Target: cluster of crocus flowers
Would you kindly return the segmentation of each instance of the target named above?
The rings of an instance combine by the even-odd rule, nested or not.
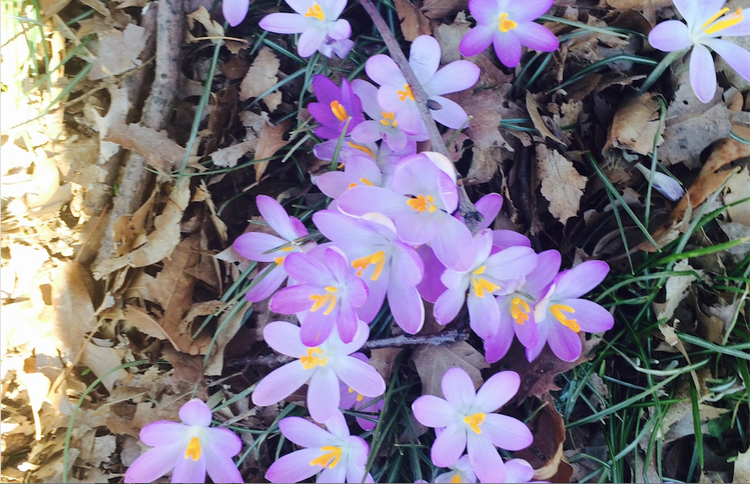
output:
[[[725,37],[750,36],[750,8],[731,10],[724,6],[724,0],[675,0],[674,5],[682,16],[687,24],[674,20],[665,21],[655,26],[648,35],[649,43],[657,49],[667,52],[677,52],[692,48],[689,70],[689,76],[692,89],[701,102],[707,103],[713,98],[716,91],[717,79],[713,60],[710,49],[717,53],[746,80],[750,81],[750,52],[734,43],[718,38]]]
[[[141,483],[153,481],[163,476],[173,469],[171,483],[204,483],[207,473],[214,482],[231,483],[243,483],[241,475],[231,458],[240,452],[242,444],[240,438],[229,429],[210,427],[212,416],[211,411],[205,403],[198,399],[193,399],[184,404],[178,412],[182,423],[171,421],[157,421],[144,426],[140,432],[140,438],[143,443],[153,448],[137,458],[126,471],[124,483]]]

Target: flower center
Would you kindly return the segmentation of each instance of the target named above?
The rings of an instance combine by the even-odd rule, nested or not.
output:
[[[322,295],[312,294],[309,299],[315,302],[309,311],[314,312],[318,310],[322,307],[328,304],[328,308],[324,311],[323,315],[329,315],[333,310],[335,306],[337,299],[336,293],[338,292],[338,289],[332,286],[325,286],[326,293]]]
[[[435,212],[436,208],[437,208],[434,204],[434,199],[432,195],[425,196],[421,194],[414,198],[407,200],[407,204],[411,206],[414,210],[421,213],[425,211],[429,211],[431,213]]]
[[[364,395],[357,393],[356,400],[358,402],[362,402],[363,398],[364,400]],[[350,387],[348,389],[349,394],[350,393],[354,393],[354,389]]]
[[[274,262],[279,266],[281,266],[284,262],[286,255],[274,258]],[[291,247],[285,247],[281,249],[279,249],[283,252],[289,252],[293,250],[293,248]]]
[[[383,118],[379,121],[382,125],[387,126],[396,127],[398,124],[396,120],[395,119],[395,114],[391,112],[387,112],[383,111],[382,114]],[[409,92],[411,92],[410,90],[409,88]]]
[[[361,151],[369,155],[370,157],[375,158],[375,156],[371,150],[366,147],[365,147],[351,142],[347,142],[347,143],[350,147]]]
[[[370,279],[375,282],[380,276],[384,267],[385,257],[384,251],[377,251],[372,254],[353,260],[352,265],[357,271],[357,276],[361,277],[365,269],[370,265],[375,265],[375,268]]]
[[[450,483],[453,484],[462,483],[462,481],[459,473],[457,471],[451,479]]]
[[[562,313],[564,311],[572,314],[576,313],[574,309],[568,306],[559,304],[555,304],[550,306],[550,311],[552,314],[559,322],[573,331],[577,333],[580,332],[580,327],[575,319],[568,319],[566,315]]]
[[[343,122],[349,117],[347,112],[343,105],[336,100],[335,100],[330,103],[331,109],[333,113],[338,120]]]
[[[318,457],[309,462],[311,466],[316,466],[326,467],[332,469],[338,464],[341,458],[342,454],[342,448],[335,446],[325,446],[320,449],[324,453]]]
[[[308,348],[307,355],[300,356],[300,361],[302,364],[304,370],[308,370],[313,368],[317,366],[325,366],[327,359],[321,349],[317,347],[312,348]]]
[[[727,16],[725,15],[730,9],[726,7],[723,8],[706,21],[701,27],[706,34],[714,34],[720,31],[738,24],[744,20],[741,7],[739,8],[732,14]],[[725,17],[723,19],[715,23],[714,22],[721,17]]]
[[[359,180],[362,184],[370,186],[374,186],[374,184],[372,182],[365,178],[360,178],[360,180]],[[353,187],[357,186],[356,182],[352,182],[348,187],[348,189],[355,188]]]
[[[507,32],[517,27],[518,24],[514,21],[507,18],[508,16],[507,12],[503,12],[500,16],[498,20],[498,27],[501,32]]]
[[[473,431],[477,434],[481,434],[481,428],[478,426],[484,421],[485,417],[485,413],[477,413],[470,416],[466,416],[463,421],[468,424]]]
[[[201,454],[201,449],[200,440],[196,437],[192,437],[187,447],[184,455],[184,459],[190,458],[194,461],[199,461]]]
[[[414,98],[410,85],[406,84],[404,84],[404,89],[402,90],[397,91],[397,95],[398,95],[400,100],[403,102],[408,101],[406,100],[414,101],[415,98]]]
[[[471,282],[474,289],[475,295],[478,297],[484,297],[486,292],[491,293],[502,288],[488,281],[487,279],[479,277],[474,277],[474,276],[483,274],[487,266],[483,265],[472,272]]]
[[[325,20],[325,16],[322,9],[318,3],[313,3],[313,4],[304,15],[306,17],[310,17],[315,18],[319,20]]]
[[[524,300],[517,296],[511,300],[511,316],[519,325],[523,325],[525,321],[529,321],[530,306]]]

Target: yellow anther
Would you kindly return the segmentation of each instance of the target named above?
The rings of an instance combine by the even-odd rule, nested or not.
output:
[[[453,484],[462,483],[462,481],[459,473],[457,471],[451,479],[450,483]]]
[[[568,319],[566,315],[562,313],[564,311],[573,314],[575,313],[575,310],[571,307],[559,304],[555,304],[550,307],[550,311],[557,320],[565,326],[577,333],[580,332],[580,327],[576,319]]]
[[[523,325],[525,321],[529,321],[530,307],[523,299],[517,296],[511,300],[511,316],[519,325]]]
[[[485,297],[485,292],[492,293],[502,288],[494,284],[483,278],[472,278],[472,283],[476,297]]]
[[[356,399],[357,402],[361,402],[363,400],[364,396],[364,395],[358,393]]]
[[[434,199],[430,194],[426,197],[421,194],[414,198],[407,200],[407,204],[408,204],[416,211],[421,213],[427,210],[431,213],[435,211],[436,207],[434,204]]]
[[[184,455],[184,459],[188,459],[190,458],[194,461],[198,461],[201,455],[201,447],[200,440],[196,437],[192,437],[187,447]]]
[[[308,348],[307,355],[300,356],[300,361],[303,365],[303,369],[308,370],[313,368],[317,366],[325,366],[327,359],[322,351],[317,346],[312,348]]]
[[[370,157],[375,158],[375,157],[372,151],[366,147],[365,147],[351,142],[347,142],[348,145],[352,148],[357,149],[369,155]]]
[[[344,106],[340,104],[337,100],[333,100],[330,104],[331,109],[336,118],[340,121],[345,121],[349,116]]]
[[[715,33],[738,24],[744,20],[741,7],[739,8],[732,14],[717,22],[708,28],[706,28],[709,24],[726,13],[729,9],[725,7],[707,21],[702,27],[705,31],[706,34],[715,34]]]
[[[325,20],[324,14],[319,4],[318,3],[314,3],[303,16],[307,17],[311,17],[315,18],[319,20]]]
[[[481,428],[478,426],[481,425],[485,418],[485,413],[477,413],[470,416],[466,416],[463,421],[468,424],[473,431],[477,434],[481,434]]]
[[[409,84],[404,84],[404,89],[402,90],[397,91],[397,94],[402,102],[404,102],[407,100],[414,101],[414,97],[413,93]]]
[[[396,127],[398,124],[396,120],[395,119],[395,114],[391,112],[387,112],[383,111],[382,113],[383,119],[380,120],[380,123],[385,126],[391,126]]]
[[[484,273],[486,269],[486,265],[483,265],[481,266],[472,272],[472,274],[476,275],[480,275]]]
[[[333,310],[335,306],[337,301],[337,296],[334,294],[337,292],[337,288],[330,286],[325,287],[326,293],[322,295],[313,294],[309,297],[314,303],[310,310],[312,313],[318,310],[322,307],[328,304],[328,308],[324,312],[323,314],[326,315],[330,314]]]
[[[341,458],[342,452],[342,448],[335,446],[325,446],[321,448],[324,453],[318,457],[309,462],[311,466],[316,466],[326,467],[332,469],[338,464]]]
[[[507,32],[517,27],[518,24],[514,21],[507,18],[508,16],[507,12],[503,12],[500,16],[498,20],[498,27],[501,32]]]
[[[279,266],[281,266],[282,265],[284,261],[286,256],[282,256],[274,258],[274,262]],[[285,252],[289,252],[293,250],[293,248],[291,247],[285,247],[281,249],[280,250],[280,251]]]
[[[383,251],[378,251],[374,253],[357,259],[352,262],[352,266],[357,270],[357,276],[361,277],[365,269],[370,265],[375,265],[375,268],[371,277],[371,280],[376,281],[380,276],[384,267],[385,255]]]

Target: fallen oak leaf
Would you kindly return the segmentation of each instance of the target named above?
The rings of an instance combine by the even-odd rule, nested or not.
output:
[[[562,223],[566,224],[568,219],[576,216],[579,210],[580,201],[588,180],[585,176],[579,174],[571,162],[556,150],[548,148],[544,145],[537,145],[537,168],[541,182],[541,193],[549,202],[549,212]]]
[[[287,144],[290,141],[282,139],[293,122],[290,118],[276,125],[266,122],[263,126],[258,137],[258,141],[255,152],[254,159],[256,161],[272,157],[276,152]],[[268,165],[269,161],[263,161],[255,165],[256,181],[260,180]]]
[[[264,47],[259,52],[257,56],[248,70],[241,83],[239,96],[241,101],[245,101],[249,99],[258,97],[277,84],[278,80],[277,74],[280,66],[280,61],[269,47]],[[281,102],[281,92],[277,90],[266,96],[263,100],[268,107],[270,112],[273,112]]]
[[[98,80],[121,74],[140,65],[138,58],[146,43],[146,29],[130,22],[124,31],[113,29],[106,32],[98,32],[99,43],[95,53],[96,57],[88,76],[89,80]]]

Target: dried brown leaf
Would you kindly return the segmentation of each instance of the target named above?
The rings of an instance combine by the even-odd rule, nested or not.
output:
[[[607,0],[607,2],[610,6],[619,10],[637,9],[641,10],[647,7],[660,8],[673,5],[671,0]]]
[[[222,149],[218,150],[211,154],[211,161],[215,166],[224,168],[229,167],[233,167],[237,165],[239,159],[248,153],[254,151],[258,142],[256,138],[248,141],[241,142]]]
[[[556,150],[548,148],[544,145],[537,145],[537,166],[539,177],[541,181],[541,193],[549,202],[549,212],[561,222],[565,224],[569,218],[576,216],[579,210],[580,200],[587,182],[587,178],[579,174],[571,162]]]
[[[135,24],[129,23],[124,31],[113,29],[106,32],[98,32],[99,42],[95,53],[96,57],[88,76],[90,80],[97,80],[121,74],[140,65],[138,58],[145,45],[147,36],[145,29]]]
[[[388,382],[393,371],[396,360],[403,351],[405,347],[394,347],[390,348],[380,348],[371,350],[371,357],[369,363],[379,372],[386,382]]]
[[[442,397],[441,382],[444,373],[449,369],[455,367],[464,369],[470,376],[476,389],[484,382],[480,370],[490,367],[483,355],[467,342],[461,341],[441,346],[423,346],[414,351],[412,358],[422,383],[422,393]]]
[[[205,375],[221,375],[223,370],[224,356],[225,348],[235,336],[241,327],[244,317],[244,311],[237,311],[230,320],[226,320],[232,311],[232,306],[227,306],[218,321],[217,328],[221,328],[213,347],[204,371]]]
[[[540,112],[540,106],[529,91],[526,92],[526,101],[527,109],[535,128],[539,131],[542,136],[560,144],[563,145],[565,144],[549,130]]]
[[[204,6],[200,6],[196,11],[187,15],[188,28],[187,39],[190,42],[194,42],[198,41],[190,32],[195,26],[196,22],[200,23],[206,30],[206,36],[213,37],[212,42],[216,44],[221,41],[221,38],[225,35],[223,27],[217,22],[212,19],[209,12]]]
[[[420,35],[432,35],[429,19],[409,0],[394,0],[394,4],[401,24],[401,28],[405,39],[410,42]]]
[[[429,19],[440,19],[449,16],[459,10],[467,10],[468,6],[468,0],[425,0],[419,10]]]
[[[732,483],[745,483],[750,482],[750,448],[744,452],[738,454],[737,458],[734,464],[734,473]]]
[[[183,162],[185,154],[185,149],[169,138],[165,131],[157,131],[138,124],[134,123],[127,125],[112,125],[104,139],[116,143],[124,148],[136,151],[145,158],[150,166],[162,173],[168,173]]]
[[[268,123],[264,124],[258,137],[258,141],[254,157],[256,161],[273,156],[276,152],[287,144],[290,140],[284,140],[283,137],[293,122],[290,118],[276,125],[272,125]],[[260,180],[268,165],[268,160],[255,165],[256,180]]]
[[[239,96],[241,101],[245,101],[249,99],[258,97],[271,88],[278,82],[278,78],[277,74],[280,66],[280,61],[269,47],[263,47],[259,52],[243,79],[240,85],[240,92]],[[277,108],[281,101],[281,91],[275,91],[264,98],[265,103],[268,107],[271,113]]]
[[[654,93],[637,97],[628,100],[623,103],[615,114],[605,148],[611,147],[631,150],[644,155],[650,154],[653,150],[654,139],[659,128],[660,106]],[[658,144],[662,144],[664,140],[661,136],[665,128],[662,124]]]
[[[727,206],[733,203],[739,202],[741,200],[750,197],[750,170],[745,166],[742,171],[731,178],[726,185],[724,195],[724,202]],[[728,207],[727,211],[732,221],[750,227],[750,200],[734,206]]]

